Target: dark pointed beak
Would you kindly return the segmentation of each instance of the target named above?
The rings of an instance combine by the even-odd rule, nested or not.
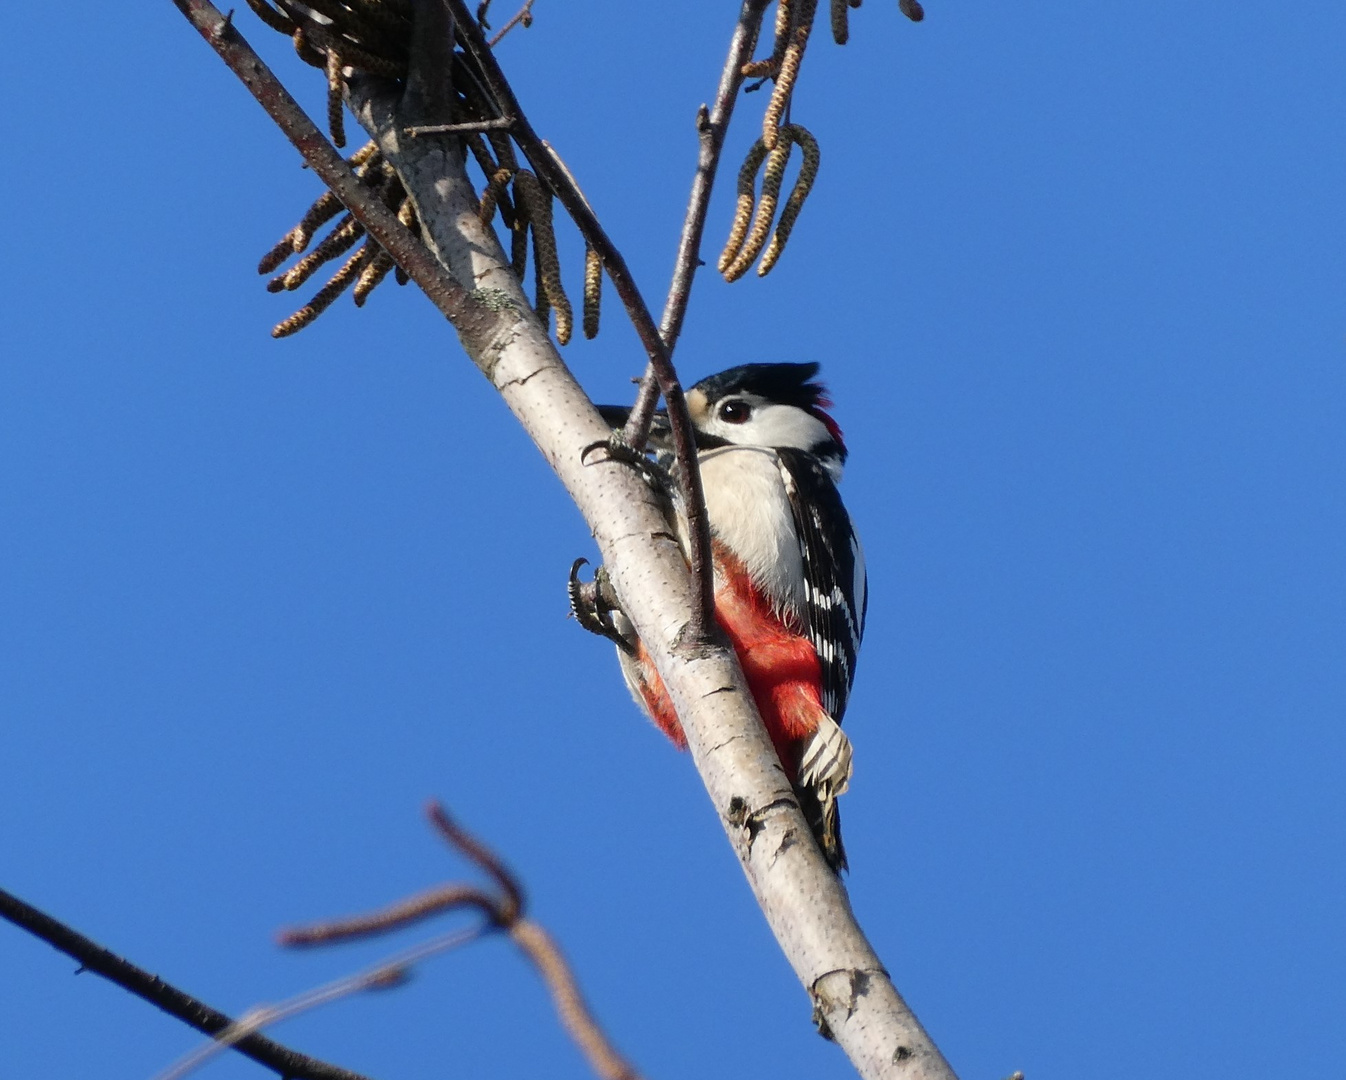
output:
[[[616,429],[624,426],[631,412],[631,406],[598,405],[597,408],[604,421],[611,427]]]
[[[671,450],[671,433],[665,410],[656,410],[652,418],[649,442],[651,448],[657,450]],[[598,410],[604,421],[615,429],[623,428],[630,416],[631,406],[598,405]]]

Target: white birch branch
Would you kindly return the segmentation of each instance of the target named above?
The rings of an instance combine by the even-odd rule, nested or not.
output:
[[[564,484],[591,529],[623,607],[642,638],[672,697],[697,769],[776,938],[814,1003],[815,1015],[867,1080],[955,1080],[953,1071],[900,996],[855,919],[843,885],[821,856],[754,706],[733,652],[723,648],[685,648],[680,636],[694,609],[695,594],[686,563],[646,485],[627,467],[613,463],[581,464],[582,449],[610,434],[534,314],[492,230],[479,222],[477,195],[466,175],[462,147],[447,139],[400,137],[394,103],[357,81],[352,93],[356,114],[400,175],[415,204],[430,247],[454,276],[499,313],[487,332],[459,333],[469,356],[496,388]]]
[[[463,146],[452,136],[405,138],[403,126],[451,121],[433,114],[453,43],[442,0],[419,0],[417,12],[438,25],[438,57],[427,33],[417,33],[406,101],[399,102],[392,83],[370,78],[349,79],[350,104],[414,198],[427,244],[441,265],[426,265],[420,252],[407,252],[405,267],[453,322],[465,351],[505,400],[559,477],[591,528],[619,597],[664,680],[685,731],[695,765],[778,942],[813,1001],[815,1020],[840,1045],[866,1080],[957,1080],[949,1066],[897,992],[853,916],[844,887],[822,857],[762,725],[731,649],[686,644],[684,630],[693,620],[695,589],[686,563],[647,485],[629,467],[611,462],[583,465],[581,451],[611,434],[536,318],[492,230],[479,221],[477,196],[466,174]],[[359,191],[348,170],[275,78],[207,0],[174,0],[234,69],[317,171],[382,245],[402,261],[406,234]]]

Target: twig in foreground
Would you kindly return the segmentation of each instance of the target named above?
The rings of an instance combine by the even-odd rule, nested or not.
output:
[[[431,801],[426,810],[430,822],[450,846],[461,853],[492,879],[498,891],[494,894],[469,884],[451,883],[397,903],[381,911],[285,930],[278,937],[283,945],[307,947],[359,940],[400,930],[434,916],[473,907],[487,918],[482,930],[494,929],[507,933],[545,981],[561,1021],[602,1080],[640,1080],[639,1074],[616,1050],[588,1008],[574,975],[560,950],[544,928],[524,916],[526,901],[519,882],[493,851],[451,819],[440,803]],[[381,968],[396,965],[396,959]]]
[[[81,968],[101,976],[204,1034],[216,1036],[236,1024],[232,1018],[106,949],[62,923],[5,891],[0,890],[0,916],[44,941],[77,961]],[[233,1049],[286,1078],[297,1080],[370,1080],[365,1076],[305,1055],[258,1034],[248,1034],[234,1041]]]
[[[275,1005],[256,1007],[218,1034],[214,1041],[189,1054],[158,1076],[154,1080],[180,1080],[221,1052],[263,1028],[361,992],[391,989],[403,985],[409,978],[414,964],[470,943],[481,936],[484,927],[477,926],[457,931],[421,944],[356,975],[344,977]]]

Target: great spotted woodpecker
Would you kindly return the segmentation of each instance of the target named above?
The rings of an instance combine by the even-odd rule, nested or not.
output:
[[[734,647],[762,719],[825,857],[836,871],[846,867],[836,800],[847,788],[852,772],[852,747],[840,728],[853,680],[868,602],[862,548],[836,488],[847,453],[839,427],[825,410],[831,403],[815,377],[818,364],[762,363],[735,367],[697,382],[685,395],[694,430],[712,540],[716,618]],[[616,639],[623,671],[634,698],[680,749],[687,744],[668,694],[645,649],[621,611],[608,604],[586,611],[572,572],[572,605],[582,625]],[[672,461],[666,418],[659,414],[650,436],[657,463],[665,469]],[[618,427],[630,410],[604,406],[603,417]],[[679,516],[668,488],[670,516]],[[681,520],[675,530],[686,539]]]

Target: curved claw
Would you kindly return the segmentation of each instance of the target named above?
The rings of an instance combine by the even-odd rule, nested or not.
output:
[[[600,460],[601,461],[610,460],[611,439],[597,441],[587,445],[580,451],[580,459],[582,464],[586,466],[599,463],[599,461],[590,461],[588,459],[590,454],[596,450],[601,449],[610,453]]]
[[[594,608],[592,600],[585,597],[585,584],[580,580],[579,573],[580,568],[588,564],[588,558],[580,557],[573,562],[568,575],[567,591],[571,615],[586,629],[592,629],[585,623]]]
[[[611,616],[612,612],[619,609],[609,587],[602,566],[598,568],[592,581],[585,583],[579,577],[579,569],[589,561],[582,557],[575,560],[569,572],[567,588],[571,613],[581,627],[592,633],[612,641],[622,650],[629,654],[635,652],[632,643],[617,628]]]
[[[620,431],[614,433],[609,438],[591,443],[583,448],[580,455],[582,463],[587,465],[601,463],[605,461],[626,464],[641,469],[651,463],[644,452],[637,450],[625,441]],[[601,449],[605,456],[594,461],[588,460],[590,454]]]

